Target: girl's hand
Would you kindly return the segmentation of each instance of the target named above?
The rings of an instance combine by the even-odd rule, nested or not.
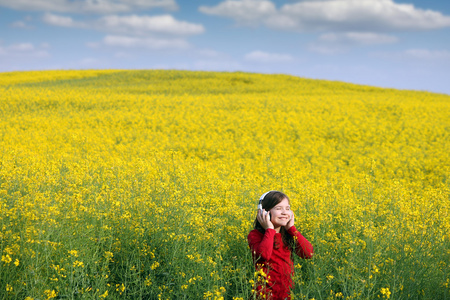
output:
[[[257,213],[257,219],[258,221],[264,229],[270,229],[268,228],[274,229],[274,225],[272,223],[270,219],[270,212],[267,211],[263,209],[259,209]]]
[[[294,220],[295,222],[294,218],[295,220],[294,215],[294,213],[291,209],[291,217],[287,224],[286,223],[285,229],[288,230],[293,226],[294,226]]]

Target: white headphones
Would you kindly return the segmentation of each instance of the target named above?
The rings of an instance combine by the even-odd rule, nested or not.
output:
[[[262,202],[267,194],[273,191],[269,191],[265,193],[261,196],[259,200],[258,209],[262,209]]]

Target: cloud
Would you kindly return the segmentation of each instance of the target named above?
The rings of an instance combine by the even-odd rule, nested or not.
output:
[[[269,53],[261,51],[253,51],[253,52],[246,54],[244,58],[246,61],[262,63],[284,63],[288,62],[293,61],[293,57],[287,54]]]
[[[410,30],[431,30],[450,26],[450,17],[436,11],[419,9],[410,4],[402,4],[396,3],[392,0],[332,0],[316,1],[308,0],[290,4],[285,4],[277,10],[273,3],[269,1],[245,0],[227,0],[214,7],[201,6],[199,10],[206,14],[221,16],[233,19],[239,24],[256,26],[261,25],[274,29],[306,32],[315,31],[325,31],[344,32],[349,31],[378,32]]]
[[[31,28],[23,21],[17,21],[12,23],[8,26],[15,28]]]
[[[204,27],[200,24],[195,24],[176,20],[172,15],[148,16],[139,16],[135,15],[125,16],[120,16],[112,15],[103,17],[98,21],[97,21],[95,26],[99,29],[109,32],[123,33],[136,35],[157,34],[184,35],[184,36],[191,35],[200,34],[205,31]]]
[[[418,49],[409,49],[404,52],[404,54],[408,57],[416,59],[425,60],[436,60],[443,61],[441,60],[450,61],[450,51],[446,50],[438,50]]]
[[[364,46],[380,44],[385,44],[394,43],[399,40],[394,36],[383,34],[367,32],[346,32],[344,33],[328,33],[320,35],[317,41],[313,42],[308,45],[308,49],[312,52],[323,54],[333,54],[342,53],[348,51],[351,47],[360,46]]]
[[[170,49],[186,49],[190,47],[189,43],[185,40],[180,38],[168,39],[149,37],[134,37],[126,36],[108,35],[103,39],[102,44],[108,46],[120,47],[129,48],[143,48],[155,50]]]
[[[331,33],[323,34],[319,37],[319,41],[330,43],[349,44],[358,44],[367,45],[380,44],[393,43],[397,42],[397,38],[393,36],[382,34],[367,32],[348,32],[344,33]]]
[[[185,49],[190,47],[188,42],[183,38],[189,35],[200,34],[205,31],[204,27],[200,24],[196,24],[177,20],[171,15],[150,16],[139,16],[135,15],[123,16],[112,15],[102,17],[96,21],[81,22],[75,21],[70,17],[63,16],[47,13],[42,20],[48,24],[57,26],[92,29],[109,33],[101,42],[90,42],[86,44],[88,47],[97,48],[105,46],[133,48],[160,49]]]
[[[0,6],[7,7],[14,10],[31,11],[39,11],[65,13],[95,13],[102,14],[123,13],[135,11],[141,11],[146,9],[159,8],[170,10],[175,10],[179,8],[174,0],[101,0],[97,1],[87,0],[16,0],[0,0]]]
[[[87,24],[86,24],[82,22],[78,22],[74,21],[71,17],[62,16],[49,13],[46,13],[43,18],[43,21],[48,24],[51,25],[65,27],[87,27]]]
[[[27,17],[24,17],[24,20],[20,20],[13,22],[9,24],[9,27],[15,28],[30,29],[34,28],[34,27],[28,24],[33,19],[29,16],[25,16]]]
[[[250,25],[254,24],[255,25],[265,18],[276,14],[277,13],[275,5],[270,1],[248,0],[236,1],[228,0],[219,4],[215,7],[200,6],[199,11],[206,14],[215,15],[232,18],[238,23],[243,24]]]
[[[430,62],[441,63],[450,62],[450,51],[446,50],[441,50],[419,49],[406,49],[408,50],[393,52],[380,52],[372,53],[371,56],[374,57],[393,60],[399,61],[404,60],[419,62]]]
[[[35,46],[34,44],[30,43],[18,43],[5,46],[0,46],[0,58],[45,58],[50,56],[46,49],[48,48],[48,45],[44,43],[39,46]]]
[[[56,26],[93,29],[110,33],[142,36],[143,35],[151,35],[156,34],[185,36],[199,34],[203,33],[205,30],[203,25],[176,20],[172,15],[146,16],[148,15],[140,16],[135,15],[123,16],[111,15],[102,17],[96,21],[84,22],[75,21],[70,17],[48,13],[43,16],[43,21],[48,24]]]
[[[98,48],[102,46],[114,47],[137,48],[141,48],[157,50],[164,49],[186,49],[191,46],[185,39],[186,36],[200,34],[205,31],[204,27],[200,24],[196,24],[177,20],[171,15],[150,16],[139,16],[135,15],[121,16],[113,15],[105,16],[93,21],[79,22],[74,20],[70,17],[46,13],[43,19],[45,23],[57,26],[79,28],[92,29],[104,32],[108,34],[101,42],[90,42],[85,44],[91,48]]]
[[[319,54],[330,55],[338,54],[346,52],[348,49],[342,46],[333,45],[329,45],[317,42],[308,45],[308,47],[307,47],[310,52],[314,52]]]

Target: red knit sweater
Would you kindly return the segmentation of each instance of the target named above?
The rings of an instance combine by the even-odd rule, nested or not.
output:
[[[290,290],[293,286],[292,276],[294,268],[290,249],[284,245],[281,234],[272,229],[267,229],[264,234],[255,229],[250,232],[248,236],[248,241],[252,254],[256,270],[267,275],[267,282],[258,282],[257,291],[259,295],[258,299],[269,299],[273,300],[290,299]],[[293,226],[286,232],[295,237],[296,245],[295,250],[296,254],[303,258],[311,258],[313,254],[313,247],[309,241]]]

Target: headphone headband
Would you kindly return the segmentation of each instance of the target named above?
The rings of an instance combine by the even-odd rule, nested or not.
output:
[[[259,200],[260,201],[262,201],[268,193],[272,192],[270,191],[267,192],[262,195],[261,196]]]
[[[261,196],[259,200],[258,209],[262,209],[262,202],[267,194],[273,191],[269,191],[267,192],[262,195]]]

